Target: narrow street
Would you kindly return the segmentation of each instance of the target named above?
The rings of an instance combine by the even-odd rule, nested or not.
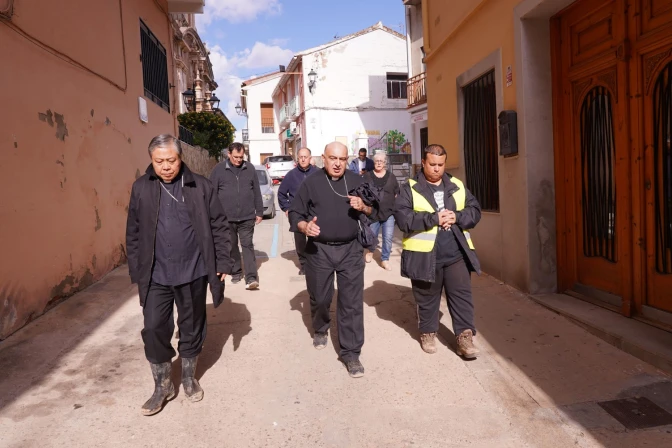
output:
[[[328,349],[319,352],[312,348],[309,305],[303,277],[299,277],[287,220],[282,213],[258,226],[255,234],[261,289],[255,292],[245,291],[243,284],[227,285],[225,303],[215,311],[208,298],[208,333],[198,372],[206,397],[199,404],[186,401],[181,391],[157,416],[141,417],[140,407],[154,389],[140,337],[142,318],[135,285],[131,285],[124,265],[0,344],[0,447],[120,446],[229,447],[611,447],[670,446],[672,425],[631,432],[602,410],[597,402],[639,394],[672,411],[672,384],[663,373],[610,345],[486,275],[474,279],[478,335],[476,343],[483,353],[476,361],[465,362],[453,353],[450,318],[443,302],[439,352],[427,356],[419,346],[410,282],[399,275],[399,246],[395,244],[392,273],[379,268],[376,260],[366,267],[365,308],[366,340],[361,358],[367,373],[362,379],[351,379],[337,357],[334,327]],[[175,385],[179,382],[179,369],[173,369]]]

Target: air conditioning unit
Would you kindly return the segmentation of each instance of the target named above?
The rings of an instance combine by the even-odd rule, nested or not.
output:
[[[295,135],[297,128],[296,122],[290,122],[289,127],[290,132]]]
[[[300,136],[300,129],[298,126],[292,133],[293,136]]]

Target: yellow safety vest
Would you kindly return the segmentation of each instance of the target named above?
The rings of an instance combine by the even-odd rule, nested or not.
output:
[[[407,250],[415,252],[430,252],[433,250],[438,232],[438,225],[429,230],[415,232],[404,234],[402,242],[403,250]],[[413,202],[413,208],[414,212],[424,212],[435,213],[436,211],[427,199],[412,188],[418,182],[409,178]],[[466,200],[466,190],[462,181],[454,177],[450,179],[459,189],[452,195],[456,203],[456,211],[460,211],[464,209]],[[471,250],[475,250],[469,231],[462,231]]]

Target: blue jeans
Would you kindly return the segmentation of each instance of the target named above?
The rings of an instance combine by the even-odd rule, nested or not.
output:
[[[382,226],[382,236],[383,240],[382,245],[382,254],[381,261],[388,261],[391,253],[393,236],[394,231],[395,221],[393,214],[386,221],[382,222],[374,222],[369,225],[374,234],[378,235]]]

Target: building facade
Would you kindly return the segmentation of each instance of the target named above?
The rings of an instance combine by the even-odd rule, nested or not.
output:
[[[467,0],[460,2],[422,1],[427,75],[429,140],[447,146],[450,170],[465,180],[483,206],[483,220],[472,234],[485,271],[518,288],[532,293],[563,292],[669,329],[672,322],[672,169],[671,125],[672,91],[672,0]]]
[[[278,140],[279,127],[274,112],[272,94],[282,74],[278,71],[266,75],[247,80],[242,83],[240,105],[247,119],[247,129],[243,129],[243,141],[248,151],[248,160],[255,164],[260,164],[268,157],[281,154],[281,146]]]
[[[147,146],[151,138],[162,133],[178,134],[177,116],[182,101],[175,77],[173,13],[202,13],[203,1],[140,0],[132,2],[102,1],[72,0],[65,9],[61,2],[9,0],[0,11],[0,56],[6,69],[0,70],[0,96],[4,105],[0,110],[0,149],[3,154],[3,199],[0,204],[0,232],[4,257],[0,265],[0,339],[4,338],[76,291],[92,284],[116,266],[125,262],[125,227],[131,184],[149,165]]]
[[[405,37],[379,23],[374,26],[318,47],[297,53],[290,62],[273,93],[273,104],[280,131],[279,135],[284,153],[293,154],[302,146],[308,146],[316,157],[321,155],[326,144],[332,141],[340,141],[348,147],[352,155],[361,147],[368,148],[376,146],[391,132],[404,135],[398,139],[396,150],[411,151],[407,142],[410,132],[410,124],[408,119],[406,90],[408,75],[408,67]]]
[[[407,105],[410,116],[411,133],[409,139],[411,143],[414,173],[420,169],[421,157],[422,150],[428,145],[428,123],[426,77],[426,68],[424,62],[424,36],[422,14],[422,0],[402,0],[405,7],[406,31],[409,78],[407,84]]]

